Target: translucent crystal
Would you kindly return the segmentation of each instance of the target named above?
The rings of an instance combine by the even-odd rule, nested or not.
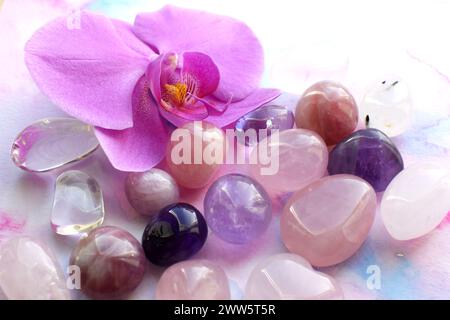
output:
[[[410,126],[412,122],[412,102],[407,84],[400,77],[393,75],[389,75],[377,81],[375,85],[367,92],[360,106],[360,115],[366,123],[366,127],[380,130],[390,137],[396,136],[405,132]]]
[[[43,172],[52,170],[73,162],[83,159],[94,151],[99,146],[92,127],[75,119],[65,118],[49,118],[37,122],[27,127],[18,135],[13,144],[11,152],[11,157],[15,165],[24,170],[35,172]]]
[[[56,233],[63,235],[72,235],[87,232],[103,223],[104,217],[104,207],[102,191],[97,181],[83,172],[71,170],[64,173],[59,176],[56,181],[55,191],[51,221],[52,226]]]

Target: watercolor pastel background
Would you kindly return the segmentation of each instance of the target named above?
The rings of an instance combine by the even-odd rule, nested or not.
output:
[[[247,22],[260,39],[266,52],[266,70],[263,86],[277,87],[289,93],[282,96],[279,101],[293,108],[298,97],[306,87],[318,80],[331,79],[340,81],[352,91],[357,101],[361,100],[366,89],[380,76],[392,73],[398,74],[409,83],[415,108],[414,128],[394,140],[404,157],[406,166],[416,162],[439,158],[450,159],[450,46],[448,39],[450,28],[450,0],[351,1],[327,1],[323,0],[289,1],[195,0],[191,1],[125,0],[0,0],[0,59],[1,63],[0,84],[0,240],[15,234],[28,234],[39,237],[55,251],[64,268],[75,241],[55,235],[50,228],[49,219],[52,204],[53,184],[58,172],[36,175],[23,172],[16,168],[9,159],[10,145],[17,133],[28,124],[45,117],[63,115],[34,85],[23,62],[23,46],[32,33],[44,23],[59,15],[71,15],[83,8],[132,22],[136,13],[156,10],[168,3],[232,16]],[[450,219],[445,220],[434,232],[419,240],[403,242],[391,240],[378,216],[368,239],[359,252],[349,260],[337,266],[322,270],[334,276],[343,288],[346,298],[367,299],[425,299],[450,298]],[[277,213],[271,227],[264,237],[251,245],[235,246],[225,244],[212,235],[198,256],[217,261],[224,267],[232,283],[234,297],[239,298],[248,276],[255,264],[266,256],[285,251],[279,237],[278,220],[280,204],[275,204]],[[72,167],[86,172],[96,178],[104,189],[107,214],[104,224],[122,226],[140,239],[146,221],[131,212],[124,201],[123,186],[124,174],[113,169],[100,149],[91,158]],[[135,292],[130,295],[129,299],[150,299],[162,269],[150,266],[145,279]],[[377,266],[381,273],[380,289],[367,286],[371,266]],[[192,202],[200,208],[204,191],[188,194],[184,200]],[[85,298],[78,292],[73,292],[73,298]],[[241,171],[246,169],[232,167],[227,171]]]

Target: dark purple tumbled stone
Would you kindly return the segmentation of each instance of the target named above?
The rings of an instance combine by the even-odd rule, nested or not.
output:
[[[252,129],[256,130],[256,137],[255,141],[251,141],[247,137],[245,141],[245,145],[253,145],[272,133],[272,130],[277,130],[281,131],[291,129],[294,124],[294,114],[284,106],[269,104],[271,105],[265,105],[257,109],[250,112],[238,119],[235,125],[235,128],[237,136],[244,138],[244,134],[246,134],[247,130]],[[258,132],[262,129],[267,130],[267,135],[260,137]],[[244,141],[239,140],[240,142],[244,142]]]
[[[144,231],[142,241],[142,246],[148,260],[156,265],[167,266],[189,258],[199,251],[203,246],[206,240],[208,231],[207,225],[201,213],[192,205],[185,203],[175,203],[162,209],[147,226]]]
[[[387,135],[376,129],[363,129],[354,133],[337,144],[330,154],[328,166],[328,171],[330,175],[346,173],[360,177],[370,183],[377,192],[383,192],[391,181],[404,167],[403,161],[400,153],[397,148]]]

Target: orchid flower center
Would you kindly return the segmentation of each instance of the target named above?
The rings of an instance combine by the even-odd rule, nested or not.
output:
[[[173,83],[167,83],[163,85],[162,99],[163,105],[168,106],[180,108],[186,107],[195,103],[195,101],[201,98],[197,96],[198,90],[198,83],[195,78],[188,74],[184,73],[177,82]]]

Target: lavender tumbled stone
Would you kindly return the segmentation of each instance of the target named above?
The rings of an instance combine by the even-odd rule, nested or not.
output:
[[[394,143],[382,132],[376,129],[365,129],[357,131],[342,141],[331,151],[328,166],[328,171],[330,175],[345,173],[357,176],[369,182],[377,192],[384,191],[393,178],[405,167],[400,153]]]
[[[267,130],[267,135],[271,134],[272,130],[284,130],[291,129],[294,124],[294,114],[284,106],[274,105],[266,105],[248,113],[237,120],[235,127],[236,132],[238,137],[242,136],[243,138],[247,130],[252,129],[256,130],[256,141],[251,141],[245,138],[245,145],[253,145],[260,141],[262,137],[259,136],[259,130],[263,129]]]
[[[205,195],[204,204],[205,215],[208,225],[217,236],[226,242],[238,244],[243,244],[261,236],[268,227],[271,219],[272,213],[271,201],[269,196],[260,184],[247,176],[239,174],[228,174],[215,181],[210,187]]]

